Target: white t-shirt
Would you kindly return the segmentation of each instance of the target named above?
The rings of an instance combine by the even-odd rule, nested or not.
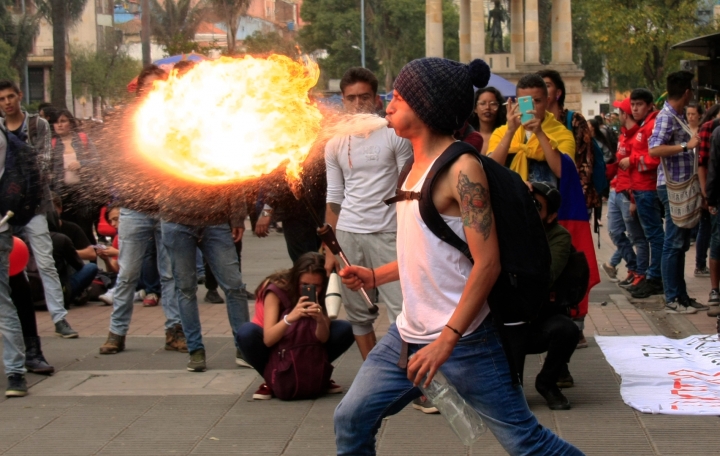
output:
[[[5,164],[7,148],[7,142],[4,134],[0,133],[0,179],[3,175],[5,170]],[[3,223],[0,227],[0,232],[4,232],[8,229],[9,225],[8,223]],[[0,214],[0,218],[5,215],[4,214]]]
[[[336,137],[329,141],[325,148],[325,155],[327,174],[327,202],[341,204],[341,211],[336,229],[354,233],[396,232],[396,216],[394,207],[385,205],[383,200],[395,195],[399,173],[407,160],[413,154],[410,142],[397,136],[392,128],[384,128],[375,131],[366,138],[353,136]]]
[[[426,344],[435,341],[455,310],[463,292],[472,268],[472,263],[464,254],[432,233],[422,220],[417,200],[397,202],[397,249],[400,280],[403,297],[402,313],[396,319],[397,328],[404,342],[419,344]],[[441,214],[444,220],[463,241],[467,241],[464,231],[461,217],[452,217]],[[490,312],[489,306],[486,302],[481,311],[469,326],[464,335],[470,334],[477,329]],[[419,192],[432,165],[411,191]]]

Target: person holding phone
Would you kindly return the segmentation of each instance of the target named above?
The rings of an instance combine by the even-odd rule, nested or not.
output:
[[[328,362],[332,362],[350,348],[355,340],[351,325],[348,321],[338,320],[330,321],[325,310],[325,292],[327,288],[328,278],[325,271],[325,257],[314,251],[301,255],[291,269],[270,275],[261,284],[256,291],[255,314],[252,321],[242,325],[236,335],[238,345],[245,356],[248,363],[263,377],[270,355],[271,348],[280,342],[289,328],[302,319],[311,318],[316,322],[315,336],[327,347]],[[273,395],[271,388],[264,382],[253,395],[253,399],[262,400],[272,399]],[[284,298],[296,304],[292,311],[284,316],[281,303]],[[343,389],[331,380],[327,387],[328,393],[340,393]]]
[[[507,109],[507,124],[496,129],[491,136],[488,155],[503,166],[511,158],[509,167],[520,174],[523,179],[530,182],[550,182],[556,187],[561,176],[562,163],[561,154],[566,154],[574,159],[575,149],[575,140],[572,133],[547,110],[548,92],[545,82],[540,75],[530,74],[521,78],[517,85],[517,103],[509,99]]]

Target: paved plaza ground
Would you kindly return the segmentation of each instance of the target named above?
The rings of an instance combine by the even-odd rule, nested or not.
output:
[[[55,338],[48,312],[38,312],[38,323],[46,356],[58,371],[52,378],[28,374],[29,396],[17,399],[0,398],[0,455],[162,455],[166,454],[331,455],[335,453],[332,413],[343,395],[332,395],[308,402],[252,401],[252,394],[263,380],[252,370],[234,366],[234,349],[224,305],[199,304],[208,357],[208,372],[192,374],[185,369],[187,355],[163,350],[164,320],[161,307],[145,308],[136,304],[125,353],[103,356],[97,353],[106,336],[111,308],[93,302],[70,310],[68,319],[81,337],[72,341]],[[532,385],[544,357],[529,355],[525,372],[526,396],[531,409],[542,423],[590,455],[706,455],[719,453],[720,418],[642,414],[623,404],[619,390],[619,380],[594,341],[593,335],[636,335],[661,334],[675,338],[715,332],[715,320],[702,313],[688,316],[664,314],[660,300],[629,301],[627,296],[603,274],[603,282],[593,290],[586,328],[590,348],[577,351],[569,365],[577,386],[563,391],[574,406],[570,411],[550,411]],[[385,421],[378,435],[378,455],[496,455],[505,454],[489,431],[471,450],[462,446],[439,415],[425,415],[409,407]],[[251,290],[270,272],[291,266],[282,236],[274,232],[267,239],[247,235],[243,253],[244,279]],[[354,346],[336,362],[333,378],[338,384],[349,387],[362,361]],[[693,278],[694,251],[692,247],[686,263],[690,295],[705,303],[710,280]],[[598,251],[599,263],[608,259],[613,249],[605,233]],[[376,326],[380,336],[387,330],[387,318],[383,312]],[[5,377],[0,375],[0,388],[5,389]],[[206,290],[198,290],[200,303]]]

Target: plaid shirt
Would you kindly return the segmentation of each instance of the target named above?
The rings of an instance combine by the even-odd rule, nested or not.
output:
[[[679,145],[684,142],[687,142],[692,138],[682,127],[678,119],[685,119],[684,114],[677,113],[666,100],[663,108],[656,117],[655,124],[652,135],[649,139],[649,148],[665,145]],[[664,165],[658,166],[657,181],[657,186],[666,185],[665,170],[674,182],[684,182],[690,179],[693,174],[694,162],[694,153],[691,149],[686,152],[680,152],[674,155],[665,157],[663,161],[667,165],[668,169],[664,170]]]
[[[720,125],[720,119],[715,119],[704,123],[698,131],[699,139],[698,152],[699,166],[707,167],[710,155],[711,139],[713,131]]]

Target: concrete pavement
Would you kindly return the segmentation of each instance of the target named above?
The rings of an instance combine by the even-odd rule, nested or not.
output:
[[[310,402],[253,401],[251,396],[262,380],[251,370],[234,366],[234,347],[223,305],[202,304],[200,310],[208,355],[208,371],[200,374],[185,371],[186,355],[164,350],[162,309],[136,306],[126,351],[118,355],[100,356],[97,351],[107,333],[110,309],[94,303],[71,310],[68,319],[82,336],[76,340],[54,338],[46,312],[37,313],[47,359],[59,370],[52,378],[29,374],[30,393],[26,398],[8,400],[0,397],[0,454],[137,455],[175,454],[330,455],[335,453],[332,414],[342,395],[331,395]],[[550,412],[532,385],[544,357],[528,356],[525,376],[527,401],[543,425],[547,426],[588,454],[706,455],[716,453],[720,421],[717,417],[654,416],[641,414],[624,405],[619,393],[619,380],[593,340],[593,335],[665,334],[670,337],[685,337],[686,333],[713,333],[715,320],[702,314],[666,316],[659,301],[630,302],[621,290],[605,279],[593,290],[586,331],[591,347],[577,351],[570,365],[577,386],[564,391],[574,406],[570,411]],[[427,416],[409,407],[385,421],[378,435],[378,455],[496,455],[504,452],[489,432],[471,449],[463,448],[440,416]],[[252,290],[267,274],[290,265],[282,236],[275,233],[263,240],[248,236],[244,243],[245,281]],[[336,362],[333,380],[348,388],[362,360],[354,346]],[[703,302],[708,292],[707,279],[694,279],[690,268],[688,282],[692,295]],[[597,260],[605,261],[612,253],[606,234]],[[376,328],[379,334],[386,332],[387,320],[383,314]],[[4,376],[0,376],[0,388],[5,388]],[[199,290],[200,303],[205,291]]]

